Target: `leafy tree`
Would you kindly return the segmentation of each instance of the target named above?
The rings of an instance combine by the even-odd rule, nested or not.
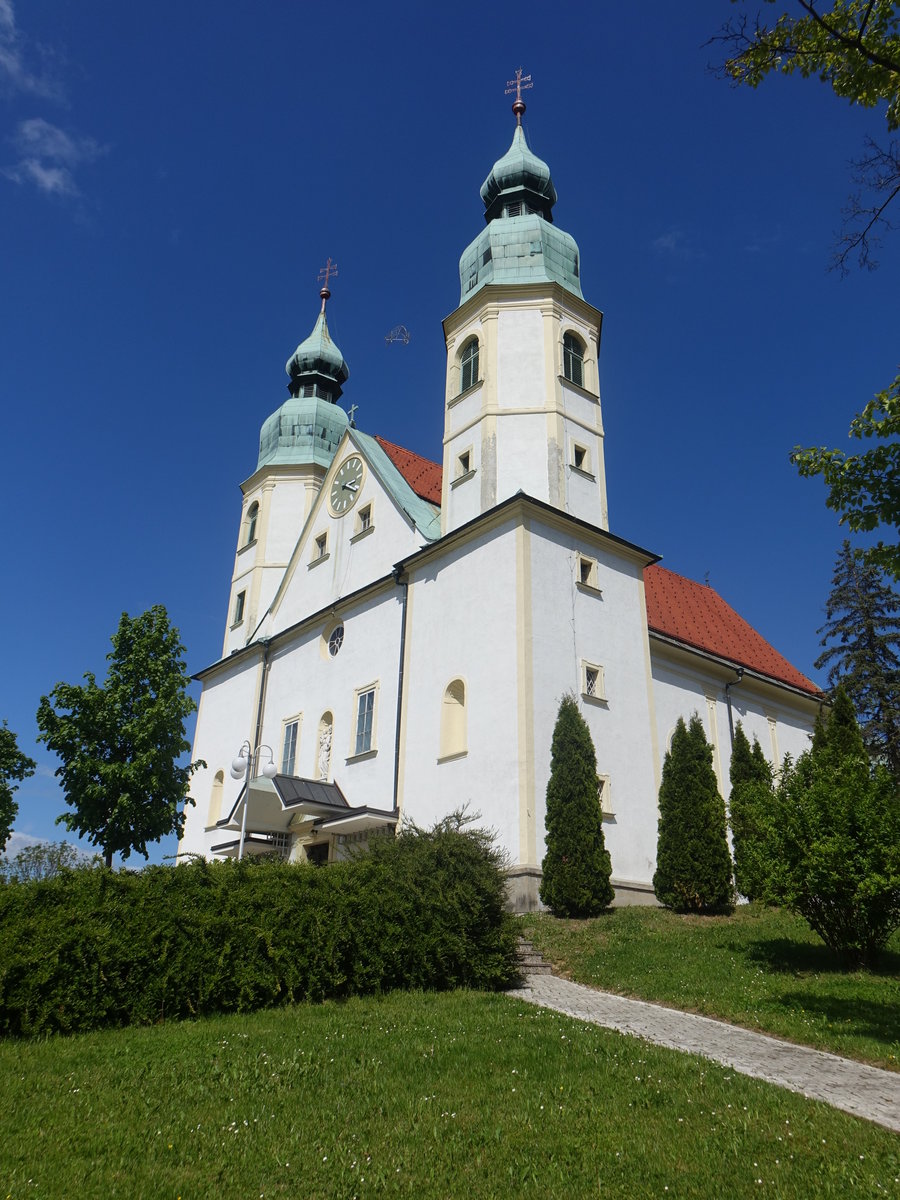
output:
[[[588,727],[570,694],[562,699],[552,739],[551,772],[546,794],[546,854],[542,863],[541,900],[557,915],[567,917],[594,917],[612,902],[615,892],[610,882],[611,860],[605,845],[594,748]]]
[[[770,25],[758,19],[751,26],[745,13],[729,21],[713,41],[725,45],[727,58],[718,71],[733,82],[756,87],[771,72],[814,76],[829,84],[837,96],[864,107],[884,106],[887,132],[900,130],[900,10],[894,0],[833,0],[825,12],[812,0],[797,0],[801,14],[782,13]],[[850,423],[850,438],[874,442],[870,449],[854,454],[824,447],[795,447],[790,458],[804,478],[821,476],[828,489],[827,504],[853,532],[868,532],[883,526],[896,530],[900,525],[900,375],[884,390],[878,393]],[[853,166],[853,182],[863,191],[852,194],[844,211],[845,224],[832,263],[844,274],[850,257],[855,254],[860,265],[872,269],[878,265],[874,255],[882,233],[896,227],[886,213],[900,196],[900,138],[881,145],[867,138],[863,155]],[[900,579],[900,549],[895,536],[886,544],[882,541],[864,552],[869,560]]]
[[[94,866],[101,862],[99,855],[88,856],[71,844],[63,841],[58,843],[40,842],[26,846],[11,859],[0,859],[0,879],[7,881],[28,882],[54,878],[63,871],[82,866]]]
[[[884,105],[888,133],[900,129],[900,12],[894,0],[833,0],[825,12],[812,0],[796,0],[803,15],[780,14],[771,25],[758,19],[751,25],[745,13],[729,21],[711,42],[724,44],[728,56],[717,70],[734,83],[756,87],[772,72],[813,76],[830,85],[837,96],[868,109]],[[861,266],[877,267],[873,254],[882,230],[894,228],[884,212],[900,194],[900,141],[893,140],[883,147],[867,138],[864,157],[853,164],[853,182],[871,192],[868,202],[858,194],[852,195],[844,214],[846,223],[835,254],[835,265],[843,271],[849,256],[856,252]]]
[[[817,669],[828,667],[828,682],[832,689],[842,686],[855,707],[866,749],[872,757],[885,763],[895,775],[900,776],[900,596],[891,587],[877,567],[866,560],[845,541],[837,556],[832,589],[826,605],[826,622],[818,631],[826,648],[814,663]]]
[[[659,799],[657,866],[653,880],[656,896],[662,904],[675,910],[709,913],[727,911],[733,903],[732,869],[727,842],[724,802],[719,794],[712,762],[712,749],[706,739],[700,719],[695,713],[688,726],[679,718],[663,767]]]
[[[0,727],[0,852],[4,849],[11,833],[18,810],[18,805],[13,797],[17,787],[17,783],[32,775],[36,767],[35,762],[19,750],[15,733],[9,729],[5,719]]]
[[[900,927],[900,795],[896,779],[880,764],[873,764],[866,752],[850,701],[842,688],[837,689],[833,709],[811,748],[793,764],[786,758],[775,794],[769,831],[770,871],[767,887],[769,897],[801,914],[825,943],[852,965],[872,965],[894,930]]]
[[[134,619],[123,613],[115,636],[104,687],[98,685],[92,672],[85,675],[85,685],[59,684],[41,701],[37,716],[41,739],[63,760],[56,773],[61,779],[71,811],[56,819],[101,848],[108,868],[116,852],[127,858],[134,850],[148,858],[147,844],[173,832],[180,835],[185,821],[182,802],[186,800],[190,777],[201,762],[179,767],[176,760],[190,748],[184,736],[184,722],[196,707],[186,690],[189,679],[183,661],[184,647],[163,606],[155,606]]]
[[[754,737],[752,749],[741,723],[737,724],[731,756],[729,814],[733,845],[735,882],[738,890],[750,900],[764,896],[768,867],[767,833],[772,811],[772,769],[761,748],[758,739]]]

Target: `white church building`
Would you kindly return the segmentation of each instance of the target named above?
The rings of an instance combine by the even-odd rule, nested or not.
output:
[[[487,224],[460,257],[460,304],[443,323],[446,346],[443,456],[441,465],[356,428],[339,402],[349,371],[326,326],[327,276],[316,326],[288,360],[289,397],[262,425],[257,467],[245,482],[222,658],[204,670],[193,754],[208,765],[195,773],[180,852],[216,857],[273,851],[320,863],[343,858],[352,844],[393,828],[405,816],[426,827],[468,802],[509,855],[511,902],[520,911],[538,906],[552,733],[562,695],[575,693],[598,752],[599,794],[618,903],[652,900],[661,765],[677,718],[702,715],[721,791],[727,797],[732,728],[739,719],[776,766],[806,749],[821,693],[712,590],[657,565],[659,555],[614,535],[608,524],[598,364],[602,314],[582,296],[579,248],[553,221],[556,194],[547,165],[530,151],[520,122],[525,105],[517,98],[514,139],[481,186]]]

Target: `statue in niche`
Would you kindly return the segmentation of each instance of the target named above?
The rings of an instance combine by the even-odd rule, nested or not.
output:
[[[329,777],[332,737],[332,724],[329,722],[322,725],[319,732],[318,761],[318,774],[320,779],[327,781]]]

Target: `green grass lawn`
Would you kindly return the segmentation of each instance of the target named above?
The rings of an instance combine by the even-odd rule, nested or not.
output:
[[[621,908],[589,921],[559,920],[547,915],[523,917],[523,931],[562,973],[592,986],[704,1014],[885,1067],[900,1069],[900,935],[895,935],[877,972],[846,972],[801,919],[785,911],[750,905],[737,908],[731,917],[683,916],[658,908]]]
[[[168,1025],[0,1045],[0,1183],[10,1200],[38,1197],[216,1198],[412,1196],[422,1198],[660,1197],[839,1197],[900,1196],[900,1138],[879,1127],[696,1058],[668,1051],[499,996],[460,992],[445,994],[401,994]]]

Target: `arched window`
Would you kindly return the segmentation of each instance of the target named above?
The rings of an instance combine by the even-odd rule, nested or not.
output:
[[[259,510],[259,506],[258,502],[253,502],[249,508],[247,514],[247,530],[245,544],[249,544],[256,540],[256,533]]]
[[[212,826],[216,824],[221,816],[221,811],[224,787],[224,770],[218,770],[215,774],[211,790],[208,812],[208,826]]]
[[[443,695],[441,710],[440,739],[440,757],[444,758],[465,753],[467,749],[466,690],[463,679],[454,679],[447,687]]]
[[[461,356],[461,381],[460,392],[464,392],[475,384],[479,378],[479,343],[477,337],[473,337],[468,340],[463,348]]]
[[[584,343],[575,335],[571,333],[565,333],[563,341],[563,362],[565,378],[582,387],[584,386]]]

